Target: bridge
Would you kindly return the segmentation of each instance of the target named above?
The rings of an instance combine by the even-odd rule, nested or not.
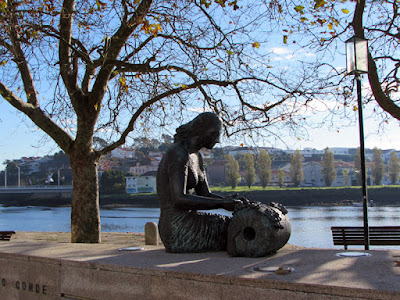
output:
[[[69,185],[65,186],[31,186],[9,187],[0,187],[0,194],[53,194],[68,193],[72,193],[73,189],[72,185]]]
[[[65,204],[65,201],[69,202],[72,197],[73,190],[72,186],[21,186],[19,187],[0,187],[0,203],[7,204],[13,203],[13,205],[20,205],[24,203],[26,205],[30,205],[38,201],[43,204],[49,201],[48,204],[53,204],[58,201],[60,203]]]

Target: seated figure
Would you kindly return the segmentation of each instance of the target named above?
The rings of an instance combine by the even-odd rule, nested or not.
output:
[[[161,211],[159,222],[159,229],[160,237],[167,251],[175,253],[190,252],[215,251],[226,250],[227,244],[227,228],[231,217],[196,211],[222,208],[233,212],[235,205],[243,203],[240,199],[235,199],[235,195],[224,197],[210,192],[203,163],[202,157],[198,150],[202,148],[212,149],[215,144],[219,142],[219,137],[222,130],[222,123],[215,113],[202,113],[188,123],[177,128],[174,138],[174,144],[167,150],[160,163],[157,175],[157,192]]]

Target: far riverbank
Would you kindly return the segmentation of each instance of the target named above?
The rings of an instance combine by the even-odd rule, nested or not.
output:
[[[351,205],[355,202],[362,202],[362,193],[361,188],[357,187],[329,188],[271,188],[263,189],[256,187],[249,189],[240,187],[236,190],[225,188],[213,188],[213,192],[225,196],[236,192],[240,195],[252,201],[264,203],[277,202],[287,206],[323,206],[346,205]],[[0,204],[4,206],[46,206],[50,207],[67,206],[71,205],[71,199],[63,197],[42,198],[38,198],[31,194],[0,194]],[[159,207],[157,194],[118,194],[116,195],[100,195],[100,206],[127,206],[150,207]],[[373,201],[376,206],[400,206],[400,186],[383,186],[381,187],[368,187],[368,199]]]

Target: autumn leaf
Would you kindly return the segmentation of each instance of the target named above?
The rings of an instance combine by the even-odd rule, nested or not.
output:
[[[207,7],[208,9],[211,4],[211,2],[207,2],[206,0],[201,0],[200,3],[201,5],[205,5],[206,9]]]
[[[294,8],[296,12],[299,12],[300,14],[304,14],[303,9],[305,8],[303,7],[305,6],[299,5]]]
[[[0,9],[5,9],[7,6],[7,1],[3,0],[0,0]]]
[[[228,55],[232,55],[235,53],[233,51],[227,50],[226,51]]]
[[[234,11],[235,10],[239,9],[239,6],[237,4],[237,0],[233,1],[227,4],[230,6],[233,6]]]
[[[95,104],[94,107],[97,112],[98,109],[98,104]]]
[[[357,106],[353,106],[353,110],[354,112],[358,111],[358,107]]]
[[[322,0],[315,0],[315,4],[314,9],[318,9],[319,7],[323,7],[326,3],[326,1]]]
[[[285,35],[283,37],[283,43],[286,44],[287,44],[287,41],[288,37],[289,36]]]
[[[98,10],[104,9],[107,5],[107,4],[100,1],[101,0],[96,0],[96,2]]]
[[[258,42],[254,42],[253,44],[252,42],[252,47],[255,48],[259,48],[259,46],[260,46]]]
[[[158,32],[162,31],[161,25],[159,24],[149,24],[151,23],[147,20],[146,20],[144,21],[143,22],[143,26],[142,24],[141,30],[143,30],[146,34],[150,34],[150,33],[154,35],[155,36],[157,36]]]
[[[349,10],[347,9],[342,9],[341,11],[346,14],[350,13],[349,12]]]

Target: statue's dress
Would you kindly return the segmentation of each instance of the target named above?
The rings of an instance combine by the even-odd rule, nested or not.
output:
[[[177,184],[173,179],[180,178],[186,182],[186,194],[193,194],[197,185],[203,183],[206,179],[202,161],[200,154],[198,154],[199,160],[194,163],[190,158],[188,152],[179,144],[170,148],[164,156],[160,163],[157,174],[157,191],[161,212],[159,222],[159,233],[167,252],[179,253],[186,252],[217,251],[226,250],[227,238],[227,227],[230,219],[229,217],[208,213],[198,212],[193,205],[191,209],[176,205],[175,200],[176,196],[173,191],[172,185]],[[201,209],[201,202],[198,207],[197,209]]]

